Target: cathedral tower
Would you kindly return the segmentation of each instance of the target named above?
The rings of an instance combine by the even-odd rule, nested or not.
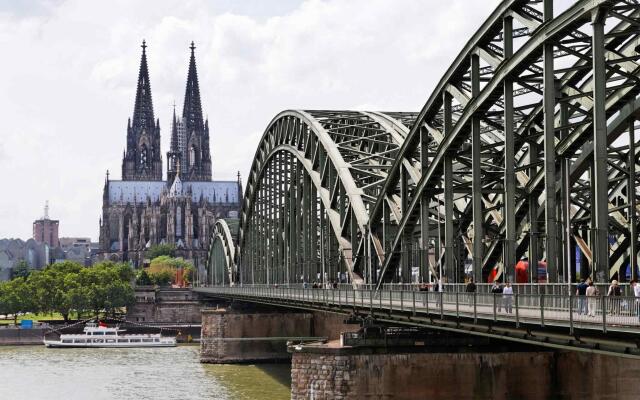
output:
[[[208,120],[204,120],[202,110],[195,58],[195,46],[192,42],[190,47],[191,51],[182,118],[178,119],[174,116],[172,130],[171,151],[167,154],[170,158],[168,172],[168,181],[171,182],[177,170],[176,164],[179,158],[181,165],[181,178],[186,181],[211,181],[212,171],[209,141],[209,131]]]
[[[142,47],[142,53],[134,109],[133,120],[128,120],[127,133],[127,144],[122,163],[122,179],[126,181],[162,181],[162,163],[160,145],[160,131],[159,120],[154,120],[154,114],[146,55],[146,45],[143,40]]]

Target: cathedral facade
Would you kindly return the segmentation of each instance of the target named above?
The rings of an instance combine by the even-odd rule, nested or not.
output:
[[[143,42],[133,117],[127,124],[126,148],[122,162],[122,180],[111,180],[108,173],[104,184],[102,214],[100,221],[100,245],[102,258],[117,261],[128,261],[139,267],[143,263],[145,250],[156,244],[170,244],[175,246],[177,255],[193,261],[196,266],[202,268],[216,220],[220,218],[237,218],[242,197],[242,187],[239,174],[237,181],[212,181],[212,166],[209,142],[209,123],[203,117],[195,57],[195,47],[192,42],[182,116],[178,117],[174,111],[171,134],[170,149],[167,153],[167,181],[163,180],[162,156],[160,142],[160,123],[154,117],[152,98],[146,54],[146,46]]]

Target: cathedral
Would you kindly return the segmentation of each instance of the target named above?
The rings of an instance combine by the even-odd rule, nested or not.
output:
[[[215,223],[218,218],[237,218],[242,198],[242,187],[239,173],[237,181],[212,181],[212,165],[209,142],[210,134],[208,120],[203,118],[195,55],[195,47],[192,42],[182,116],[177,116],[174,108],[171,132],[170,149],[167,153],[167,181],[163,180],[163,172],[159,120],[154,119],[154,113],[146,54],[146,45],[143,40],[141,58],[133,116],[127,123],[126,147],[122,162],[122,180],[111,180],[108,171],[104,185],[102,215],[100,222],[100,246],[103,260],[128,261],[139,267],[144,261],[144,251],[154,244],[171,244],[176,247],[176,255],[192,261],[202,271]]]

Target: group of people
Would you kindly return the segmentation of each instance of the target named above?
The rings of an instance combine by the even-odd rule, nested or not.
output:
[[[591,317],[595,317],[598,306],[598,297],[601,293],[591,279],[582,279],[576,287],[577,307],[578,314]],[[510,281],[503,284],[495,280],[490,291],[496,298],[495,306],[497,307],[497,312],[502,312],[503,307],[507,314],[513,313],[514,292]],[[610,313],[615,314],[620,314],[622,300],[621,302],[622,290],[617,280],[612,280],[606,295],[608,299],[607,308]],[[635,297],[635,301],[633,306],[634,312],[640,322],[640,284],[635,279],[630,283]],[[429,283],[422,283],[418,288],[419,291],[429,291],[444,292],[444,284],[442,280],[438,278],[433,284]],[[470,307],[474,307],[474,300],[477,287],[473,279],[469,279],[465,289]],[[338,282],[334,280],[323,282],[314,281],[311,287],[314,289],[334,289],[338,287]],[[304,282],[303,287],[308,288],[308,283]],[[440,299],[436,300],[439,306]]]
[[[314,281],[311,286],[312,289],[335,289],[339,286],[336,280],[330,280],[332,281],[327,281],[323,283],[322,282]],[[307,282],[303,282],[303,288],[305,289],[309,288],[308,284]]]
[[[579,315],[586,315],[592,317],[596,317],[597,301],[597,297],[601,294],[591,279],[582,279],[576,288],[575,294],[578,300],[577,306]],[[612,280],[607,292],[608,301],[607,308],[613,314],[619,314],[621,310],[622,300],[622,290],[617,280]],[[635,301],[633,306],[634,312],[638,317],[640,322],[640,285],[636,280],[632,280],[630,283]]]
[[[582,279],[576,288],[576,296],[578,296],[578,315],[586,315],[591,317],[595,317],[597,305],[596,297],[600,294],[598,288],[593,283],[592,279]],[[621,296],[621,291],[617,281],[613,280],[609,290],[608,296]]]
[[[507,282],[504,286],[495,279],[491,288],[491,292],[496,298],[496,302],[495,302],[498,312],[501,312],[503,307],[504,307],[506,313],[511,314],[513,311],[513,288],[510,282]],[[502,295],[502,301],[500,301],[499,296]]]

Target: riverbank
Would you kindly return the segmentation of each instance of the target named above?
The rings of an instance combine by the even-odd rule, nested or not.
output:
[[[42,345],[43,343],[44,336],[49,329],[45,327],[36,327],[28,329],[12,326],[0,326],[0,346],[10,346],[33,345]]]

